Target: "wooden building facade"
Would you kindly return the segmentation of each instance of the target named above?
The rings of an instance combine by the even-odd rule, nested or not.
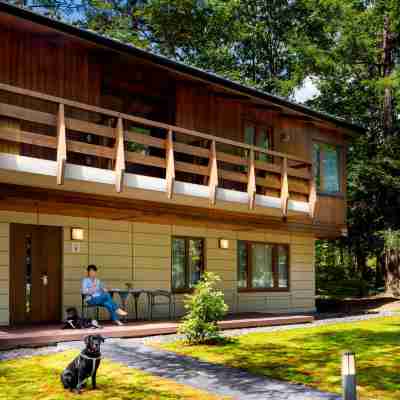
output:
[[[149,53],[1,3],[0,12],[0,324],[59,320],[65,307],[80,305],[79,282],[88,263],[100,266],[100,274],[110,287],[120,287],[130,283],[134,288],[171,290],[176,292],[178,313],[183,313],[182,297],[193,285],[205,269],[218,274],[231,312],[252,311],[285,312],[314,311],[314,243],[317,238],[339,237],[346,229],[346,148],[348,138],[361,129],[351,124]],[[72,228],[80,228],[84,236],[78,241],[72,239]]]

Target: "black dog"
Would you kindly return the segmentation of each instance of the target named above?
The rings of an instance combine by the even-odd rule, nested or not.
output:
[[[100,364],[101,354],[100,349],[101,343],[103,343],[105,339],[100,335],[89,335],[84,339],[86,346],[84,350],[68,365],[61,375],[61,381],[65,389],[75,390],[79,394],[84,384],[85,380],[90,377],[92,378],[92,386],[94,390],[96,387],[96,376],[98,368]]]
[[[64,324],[63,329],[77,329],[96,328],[100,328],[100,326],[96,320],[86,319],[88,318],[81,318],[79,315],[78,310],[74,307],[70,307],[66,309],[66,318]]]

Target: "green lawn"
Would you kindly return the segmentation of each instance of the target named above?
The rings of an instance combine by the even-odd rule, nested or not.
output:
[[[59,377],[60,373],[68,363],[77,353],[76,350],[50,355],[38,356],[16,360],[0,362],[0,400],[58,400],[65,399],[96,400],[151,400],[155,399],[170,400],[212,400],[223,399],[204,392],[141,372],[107,360],[103,360],[98,371],[98,390],[85,389],[81,395],[77,395],[63,389]]]
[[[345,350],[352,350],[356,352],[360,400],[400,400],[400,317],[387,317],[352,323],[347,323],[266,333],[255,333],[244,335],[225,345],[189,346],[179,342],[172,344],[162,345],[163,348],[211,362],[246,369],[252,372],[292,382],[301,383],[323,390],[340,393],[341,383],[341,353]]]

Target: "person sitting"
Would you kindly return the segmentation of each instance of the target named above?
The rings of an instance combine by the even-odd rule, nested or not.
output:
[[[85,295],[85,300],[88,305],[101,306],[106,308],[109,312],[112,320],[118,325],[123,325],[121,321],[119,320],[119,316],[126,316],[127,312],[122,309],[113,301],[111,296],[108,292],[103,283],[96,277],[97,272],[97,268],[94,264],[87,266],[87,272],[88,276],[82,280],[81,294]]]

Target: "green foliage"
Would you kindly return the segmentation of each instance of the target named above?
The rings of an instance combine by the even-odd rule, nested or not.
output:
[[[394,231],[390,229],[385,231],[381,232],[381,235],[384,241],[384,246],[387,251],[395,250],[399,251],[400,249],[400,230]]]
[[[224,301],[224,296],[222,291],[216,289],[215,287],[220,278],[215,274],[207,272],[197,284],[194,289],[194,293],[185,297],[185,307],[188,311],[184,318],[182,323],[179,328],[179,333],[184,334],[188,342],[192,344],[202,343],[220,339],[219,330],[217,323],[226,313],[228,308]]]

